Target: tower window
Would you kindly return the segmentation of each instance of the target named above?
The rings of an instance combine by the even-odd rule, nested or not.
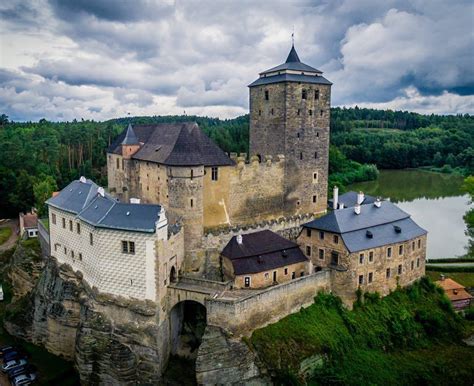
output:
[[[192,209],[193,205],[193,199],[190,199],[190,206]]]
[[[297,112],[298,117],[300,115],[300,111],[302,110],[298,109]]]
[[[300,160],[303,160],[303,154],[304,153],[300,152]]]
[[[312,110],[310,108],[309,112],[309,115],[312,116]]]
[[[302,99],[307,99],[307,91],[308,90],[304,89],[302,91]]]
[[[297,138],[300,138],[300,133],[297,133]]]
[[[317,196],[315,195],[313,195],[312,199],[313,203],[316,203],[317,201]]]
[[[271,111],[271,115],[274,115],[274,110],[272,107]]]
[[[318,158],[318,154],[316,151],[314,154],[314,158],[317,159]]]
[[[212,167],[211,170],[211,180],[213,181],[217,181],[218,179],[218,167]]]
[[[265,90],[265,100],[267,100],[268,102],[269,98],[269,91],[267,90]]]
[[[319,91],[320,90],[315,90],[315,100],[319,100],[319,93],[320,95]]]
[[[316,137],[319,137],[319,132],[316,132]]]
[[[318,180],[318,174],[319,173],[315,172],[313,174],[313,180],[316,181]]]
[[[323,116],[324,111],[322,110],[320,110],[320,116]]]

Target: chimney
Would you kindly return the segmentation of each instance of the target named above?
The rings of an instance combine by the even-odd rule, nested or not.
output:
[[[140,204],[140,199],[138,198],[130,198],[130,203],[133,204]]]
[[[338,208],[338,187],[336,186],[334,186],[333,191],[333,210],[339,209]]]
[[[81,176],[79,180],[81,183],[86,183],[87,181],[85,177],[83,176]]]
[[[354,206],[354,210],[355,214],[359,215],[361,212],[361,208],[360,204],[358,204]]]
[[[99,187],[97,192],[98,192],[99,195],[103,197],[105,196],[105,192],[103,187]]]
[[[364,193],[362,191],[358,191],[360,192],[357,195],[357,204],[359,205],[363,203],[365,196],[364,198]]]
[[[241,245],[243,242],[243,238],[241,234],[237,235],[236,239],[238,244]]]
[[[382,207],[381,206],[381,201],[379,197],[378,196],[375,202],[374,201],[374,206],[378,208]]]
[[[344,204],[341,202],[339,205],[339,209],[343,209],[344,208]]]

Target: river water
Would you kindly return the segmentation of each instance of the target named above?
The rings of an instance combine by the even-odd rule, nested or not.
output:
[[[468,196],[462,193],[461,188],[464,179],[457,175],[436,173],[418,170],[382,170],[377,180],[350,185],[348,189],[356,191],[362,191],[366,194],[388,198],[402,209],[411,215],[415,222],[428,231],[427,258],[432,259],[455,257],[465,255],[468,238],[465,233],[466,227],[463,217],[470,207]]]

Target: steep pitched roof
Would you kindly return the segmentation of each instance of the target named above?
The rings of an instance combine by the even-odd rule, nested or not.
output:
[[[133,129],[131,124],[129,124],[126,130],[126,133],[124,138],[121,143],[123,145],[135,145],[139,144],[139,142],[137,137]]]
[[[234,165],[234,163],[199,127],[195,122],[187,122],[185,123],[170,123],[147,125],[137,125],[133,128],[139,141],[143,144],[139,150],[131,158],[173,166],[195,166],[199,165],[210,166],[221,166]],[[121,152],[120,145],[126,134],[125,129],[109,148],[107,152],[118,154]]]
[[[319,70],[306,64],[301,62],[293,45],[285,62],[284,63],[260,73],[260,78],[249,85],[249,87],[252,87],[264,84],[283,82],[300,82],[318,84],[324,84],[331,85],[332,83],[320,75],[323,73]]]
[[[222,251],[222,255],[230,259],[233,266],[235,275],[251,274],[265,271],[301,262],[308,261],[308,258],[302,253],[297,244],[278,235],[268,230],[242,235],[242,243],[238,244],[236,235],[232,238]]]
[[[56,195],[46,201],[49,206],[75,214],[77,218],[82,220],[96,227],[114,229],[152,233],[154,232],[162,210],[160,205],[134,204],[123,203],[119,202],[108,194],[101,195],[98,190],[99,188],[93,181],[84,179],[83,181],[77,180],[72,182],[65,188]]]
[[[428,233],[412,220],[408,214],[389,201],[383,201],[380,207],[370,204],[361,205],[361,210],[360,214],[356,214],[353,208],[347,208],[335,210],[321,217],[303,225],[307,228],[336,233],[340,234],[346,246],[350,252],[353,252],[395,243],[403,242]]]

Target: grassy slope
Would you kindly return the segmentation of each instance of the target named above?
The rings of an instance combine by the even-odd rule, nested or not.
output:
[[[401,289],[382,299],[372,296],[362,305],[356,306],[352,312],[342,307],[339,299],[329,294],[318,294],[313,305],[283,319],[279,322],[254,332],[250,340],[266,365],[276,373],[278,378],[286,384],[290,378],[295,380],[301,361],[316,354],[323,354],[324,364],[314,375],[311,384],[415,384],[420,383],[443,384],[468,384],[474,377],[474,349],[461,346],[459,342],[465,330],[465,322],[454,313],[449,302],[441,291],[427,278],[406,289]],[[462,364],[458,372],[458,359]]]
[[[0,245],[4,244],[10,237],[12,233],[12,231],[10,227],[2,227],[4,228],[0,228]]]

